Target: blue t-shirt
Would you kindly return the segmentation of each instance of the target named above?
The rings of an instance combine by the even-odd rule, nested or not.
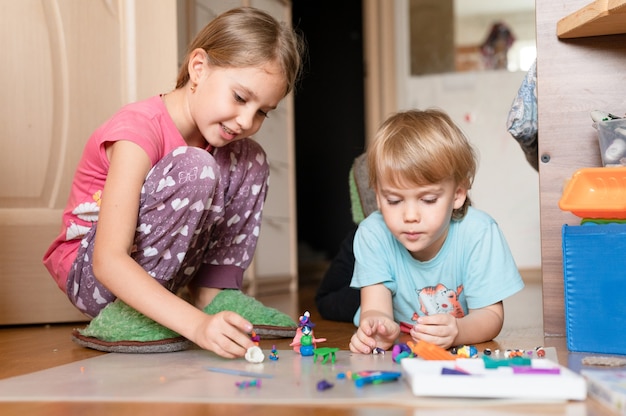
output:
[[[424,262],[414,259],[407,249],[395,238],[387,227],[380,212],[376,211],[360,223],[354,239],[355,266],[351,286],[357,288],[382,283],[390,290],[392,297],[394,320],[412,324],[415,312],[421,316],[442,313],[450,313],[458,317],[466,315],[469,309],[477,309],[497,303],[521,290],[524,284],[505,239],[495,220],[486,213],[470,207],[463,220],[451,222],[446,239],[440,251],[433,259]],[[354,318],[354,323],[358,326],[360,315],[360,307]]]

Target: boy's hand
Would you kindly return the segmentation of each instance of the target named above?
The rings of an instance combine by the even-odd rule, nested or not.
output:
[[[248,349],[255,345],[249,335],[253,328],[252,324],[236,313],[229,311],[224,311],[213,315],[206,315],[196,329],[196,336],[194,342],[199,346],[204,349],[210,350],[219,355],[226,358],[230,358],[243,357]]]
[[[362,319],[356,333],[352,337],[350,343],[350,350],[356,353],[369,354],[377,347],[385,350],[389,349],[400,334],[400,326],[392,320],[384,317],[370,317]]]
[[[418,341],[422,340],[446,349],[452,346],[459,332],[457,325],[457,319],[450,314],[437,314],[428,316],[420,316],[415,324],[410,331],[410,335],[414,341]]]

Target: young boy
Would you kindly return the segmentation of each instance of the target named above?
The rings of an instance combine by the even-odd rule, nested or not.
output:
[[[373,213],[360,223],[354,241],[355,267],[351,287],[360,288],[361,304],[353,322],[359,327],[350,342],[350,351],[370,354],[374,348],[389,349],[400,334],[401,328],[416,341],[424,340],[444,348],[487,341],[497,336],[502,327],[504,316],[502,300],[521,290],[524,285],[504,237],[496,222],[488,215],[472,207],[468,194],[476,172],[476,157],[471,145],[463,133],[444,112],[432,109],[425,111],[408,111],[395,114],[384,122],[368,151],[368,164],[371,188],[375,191],[379,210]]]

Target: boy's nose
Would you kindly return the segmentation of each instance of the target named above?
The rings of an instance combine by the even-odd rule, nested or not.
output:
[[[418,210],[412,209],[406,209],[404,213],[404,220],[407,222],[419,222],[421,215],[420,215]]]

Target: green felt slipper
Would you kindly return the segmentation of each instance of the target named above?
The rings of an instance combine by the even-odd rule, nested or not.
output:
[[[218,293],[209,305],[204,308],[204,312],[208,314],[214,314],[225,310],[234,311],[252,323],[256,333],[262,337],[269,338],[289,338],[295,336],[297,329],[297,325],[292,318],[276,309],[263,305],[262,303],[238,290],[226,289]]]
[[[74,329],[72,336],[73,341],[82,346],[106,352],[141,353],[173,352],[187,349],[193,344],[175,332],[161,325],[132,308],[118,299],[105,307],[89,324],[85,329]]]
[[[175,332],[163,326],[135,310],[118,299],[105,307],[84,329],[75,329],[72,334],[73,341],[81,346],[107,352],[142,353],[172,352],[188,349],[193,344]],[[222,290],[203,311],[208,314],[213,314],[227,310],[237,312],[253,324],[257,335],[267,338],[287,338],[296,336],[297,324],[287,315],[273,308],[266,307],[262,303],[238,290]]]

